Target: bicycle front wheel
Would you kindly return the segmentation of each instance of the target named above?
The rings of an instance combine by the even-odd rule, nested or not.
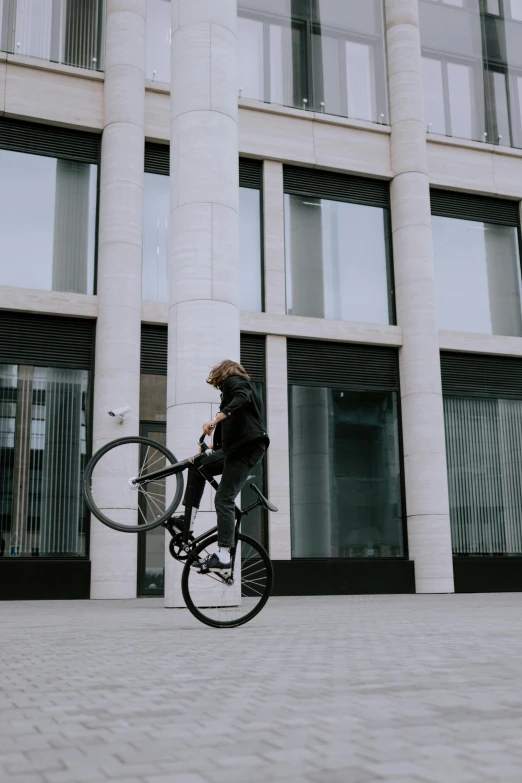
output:
[[[216,550],[217,535],[211,536],[200,544],[186,562],[182,575],[182,594],[188,608],[197,619],[210,626],[223,628],[240,626],[255,617],[265,605],[271,593],[273,582],[273,568],[267,553],[258,541],[239,533],[234,568],[229,580],[216,573],[199,573],[198,563]]]
[[[147,438],[130,436],[108,443],[95,453],[86,467],[84,479],[84,494],[88,508],[101,522],[115,530],[123,532],[142,532],[153,529],[170,518],[179,504],[183,489],[183,479],[181,473],[165,478],[144,483],[137,487],[130,485],[130,479],[173,465],[178,461],[164,445]]]

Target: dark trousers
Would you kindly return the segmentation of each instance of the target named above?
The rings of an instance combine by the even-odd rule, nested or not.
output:
[[[262,458],[266,450],[265,442],[254,441],[229,454],[225,455],[222,450],[211,452],[195,460],[195,464],[191,465],[188,471],[187,485],[183,502],[185,509],[185,519],[189,521],[192,508],[199,509],[205,485],[205,479],[200,470],[204,471],[208,476],[222,475],[215,497],[215,506],[217,515],[218,541],[219,547],[230,548],[234,546],[235,510],[235,500],[246,482],[251,470]]]

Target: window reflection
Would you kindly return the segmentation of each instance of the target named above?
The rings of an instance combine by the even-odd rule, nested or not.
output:
[[[147,79],[163,82],[170,82],[170,68],[171,50],[170,46],[171,32],[171,0],[147,0],[146,41],[146,68],[145,75]]]
[[[443,329],[479,333],[518,336],[522,336],[520,264],[517,228],[432,215],[438,322],[439,328]]]
[[[0,550],[5,557],[86,555],[86,511],[82,496],[81,479],[87,461],[86,418],[89,372],[82,370],[34,367],[26,365],[0,365],[0,457],[2,468],[0,483]]]
[[[497,0],[470,0],[458,3],[435,0],[419,0],[421,39],[424,60],[423,67],[425,114],[426,123],[432,132],[484,141],[494,144],[522,147],[522,114],[519,87],[519,81],[522,77],[522,0],[506,0],[501,3]]]
[[[168,302],[168,235],[170,200],[170,179],[166,176],[146,172],[144,177],[143,236],[142,298],[151,301]]]
[[[0,190],[0,285],[92,294],[94,274],[97,165],[5,150],[0,150],[0,165],[3,186]]]
[[[344,391],[330,388],[290,385],[289,392],[290,435],[292,558],[334,557],[399,557],[403,555],[402,516],[396,394],[392,392]]]
[[[384,47],[383,10],[381,0],[369,0],[363,4],[355,0],[347,0],[341,5],[335,0],[302,0],[293,3],[271,0],[241,0],[238,9],[238,28],[241,93],[243,97],[377,122],[385,122],[387,118]]]
[[[387,209],[317,198],[285,194],[286,290],[287,310],[289,314],[341,320],[390,324],[387,246],[386,240],[388,217]]]

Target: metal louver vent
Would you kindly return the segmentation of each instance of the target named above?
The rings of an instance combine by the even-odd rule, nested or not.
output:
[[[288,383],[296,385],[323,386],[333,388],[365,390],[397,390],[399,385],[398,362],[398,351],[394,348],[307,340],[289,339],[287,345],[288,369]]]
[[[261,189],[262,185],[262,161],[248,158],[239,158],[239,183],[240,187],[245,187],[255,189]]]
[[[241,362],[253,381],[265,382],[265,355],[266,337],[259,335],[245,334],[241,334],[240,348]]]
[[[168,347],[168,327],[161,325],[153,325],[143,324],[141,331],[141,348],[140,371],[142,374],[163,375],[167,375]]]
[[[441,369],[443,394],[449,396],[473,396],[522,399],[522,358],[451,352],[441,352]]]
[[[503,225],[516,226],[520,225],[520,202],[485,196],[433,189],[430,192],[431,202],[431,213],[434,215],[483,222]]]
[[[24,364],[36,366],[92,370],[93,365],[95,325],[94,320],[57,316],[35,315],[3,310],[0,313],[0,362],[4,364]]]
[[[94,133],[69,129],[56,126],[46,125],[0,117],[0,148],[20,152],[73,160],[95,164],[99,162],[101,135]]]
[[[305,195],[310,197],[323,198],[381,207],[389,207],[389,181],[360,177],[316,169],[290,166],[284,166],[283,170],[284,186],[284,192],[290,194]]]
[[[168,144],[160,144],[149,142],[145,142],[145,161],[144,168],[145,172],[159,174],[169,176],[170,148]]]

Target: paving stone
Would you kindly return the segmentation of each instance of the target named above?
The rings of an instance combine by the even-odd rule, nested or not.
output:
[[[518,594],[445,596],[348,596],[271,599],[259,618],[237,630],[223,631],[202,627],[184,610],[165,611],[160,598],[131,601],[6,602],[2,604],[2,644],[3,676],[0,686],[0,782],[14,783],[520,783],[522,763],[522,660],[522,599]]]

